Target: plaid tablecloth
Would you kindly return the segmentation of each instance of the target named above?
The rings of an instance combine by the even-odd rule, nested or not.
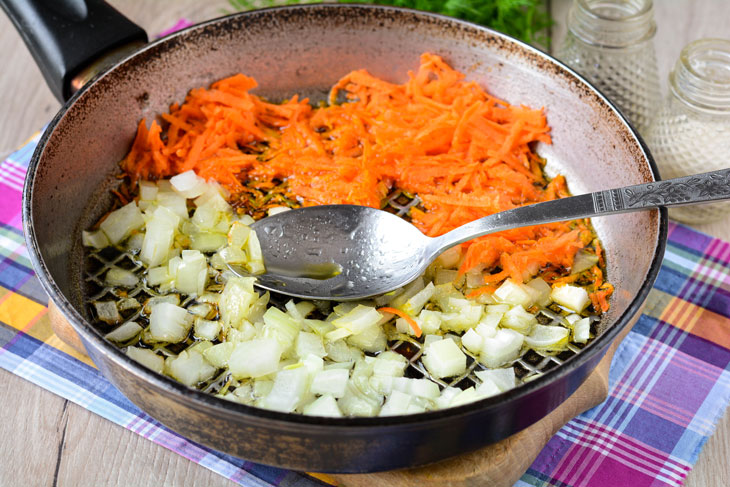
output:
[[[656,284],[649,297],[643,315],[619,347],[611,366],[609,399],[571,421],[554,436],[516,486],[577,486],[608,487],[678,486],[686,476],[730,399],[730,244],[672,223],[666,255]],[[47,317],[47,298],[32,271],[23,239],[21,220],[21,188],[27,165],[38,140],[37,136],[0,164],[0,366],[7,370],[143,436],[245,486],[303,486],[327,485],[304,474],[253,464],[210,449],[183,438],[140,411],[105,380],[88,359],[75,353],[52,333]]]

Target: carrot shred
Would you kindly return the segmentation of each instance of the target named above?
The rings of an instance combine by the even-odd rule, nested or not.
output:
[[[411,221],[426,235],[437,236],[479,218],[516,207],[569,196],[564,176],[557,175],[548,182],[541,170],[545,162],[534,151],[535,143],[552,143],[544,110],[508,104],[452,68],[436,54],[422,54],[419,67],[401,84],[390,83],[360,69],[347,74],[332,87],[328,104],[314,108],[307,100],[295,96],[277,105],[250,93],[257,85],[255,79],[239,74],[213,83],[211,87],[192,89],[182,104],[172,104],[160,123],[140,121],[133,146],[121,165],[131,180],[166,178],[187,170],[216,181],[231,192],[231,202],[251,198],[245,187],[250,181],[286,183],[286,191],[302,206],[325,204],[358,204],[379,208],[385,195],[395,188],[420,197],[422,204],[410,212]],[[580,249],[593,244],[603,265],[603,253],[584,221],[529,226],[482,237],[463,244],[465,254],[459,269],[460,275],[478,266],[487,272],[486,285],[508,277],[521,282],[540,274],[554,280],[565,274]],[[602,276],[596,274],[596,289],[601,286]]]
[[[413,330],[416,337],[420,337],[422,335],[422,331],[420,327],[413,317],[402,311],[396,308],[388,307],[382,307],[377,309],[378,312],[382,312],[391,313],[396,315],[404,319],[410,326]]]

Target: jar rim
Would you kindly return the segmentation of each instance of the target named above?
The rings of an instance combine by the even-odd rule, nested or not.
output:
[[[653,0],[631,0],[624,2],[616,0],[575,0],[568,13],[567,24],[569,32],[584,44],[602,49],[621,50],[637,48],[654,37],[656,30],[656,24],[653,17]],[[627,15],[610,15],[604,11],[613,9]]]
[[[726,86],[730,87],[730,40],[719,38],[706,38],[693,41],[686,45],[680,53],[679,62],[683,63],[691,74],[707,83],[721,87]],[[695,56],[703,54],[707,49],[712,49],[717,52],[720,52],[727,56],[728,64],[728,75],[727,80],[719,80],[711,78],[706,72],[699,70],[693,62]]]
[[[653,0],[643,0],[643,4],[640,9],[625,16],[615,17],[602,14],[593,10],[589,0],[574,0],[585,12],[589,16],[601,21],[620,21],[622,22],[634,20],[640,20],[640,18],[645,16],[653,11]]]
[[[730,40],[715,38],[707,38],[692,41],[684,47],[670,75],[670,88],[675,97],[693,109],[708,113],[730,113]],[[717,79],[717,72],[722,76]],[[710,72],[714,67],[715,73]]]

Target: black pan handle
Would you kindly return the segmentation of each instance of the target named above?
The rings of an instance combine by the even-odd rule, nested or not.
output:
[[[147,42],[147,36],[144,30],[132,22],[102,0],[0,0],[0,5],[10,18],[32,54],[53,94],[62,102],[70,98],[74,91],[70,83],[81,71],[111,51],[124,45]]]

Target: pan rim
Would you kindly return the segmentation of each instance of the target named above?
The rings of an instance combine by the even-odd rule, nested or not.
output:
[[[621,315],[599,336],[588,346],[562,366],[551,369],[536,379],[501,394],[457,407],[403,416],[327,418],[279,412],[228,401],[186,386],[169,377],[153,372],[129,358],[122,351],[106,341],[98,330],[83,318],[61,291],[53,279],[40,253],[31,210],[35,175],[50,137],[72,106],[103,77],[120,68],[140,54],[181,38],[192,32],[240,18],[253,17],[279,11],[315,10],[379,10],[399,15],[409,15],[440,21],[494,37],[518,45],[521,49],[556,66],[582,84],[622,122],[631,138],[635,139],[655,181],[660,179],[656,164],[641,136],[606,96],[580,75],[557,59],[517,39],[486,27],[438,14],[397,7],[356,4],[308,4],[276,7],[238,13],[200,23],[149,43],[88,83],[63,106],[46,128],[31,159],[23,189],[22,206],[23,228],[31,262],[44,289],[85,342],[92,342],[101,353],[130,373],[156,388],[188,400],[189,406],[208,412],[232,414],[252,420],[256,419],[281,429],[306,425],[315,429],[334,430],[341,434],[347,431],[376,427],[391,429],[414,427],[423,423],[435,423],[459,417],[483,414],[503,403],[526,397],[566,377],[572,370],[606,352],[607,348],[641,308],[658,274],[665,249],[668,230],[667,208],[651,211],[658,213],[657,226],[657,241],[649,268],[638,292]]]

